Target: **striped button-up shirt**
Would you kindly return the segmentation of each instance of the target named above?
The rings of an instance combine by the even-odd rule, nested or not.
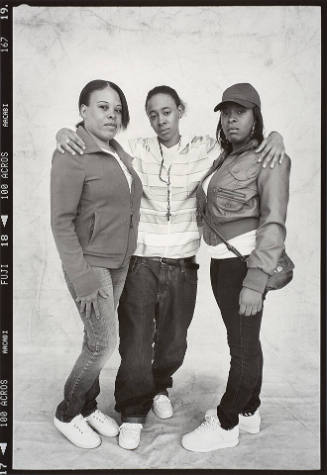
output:
[[[152,257],[156,256],[174,258],[181,258],[195,255],[200,245],[200,234],[196,219],[196,198],[195,194],[199,181],[210,168],[213,162],[219,156],[219,148],[215,139],[208,136],[194,137],[190,140],[185,137],[181,137],[179,144],[171,149],[161,146],[162,155],[157,138],[141,138],[129,141],[134,167],[141,179],[144,191],[141,202],[141,215],[138,234],[137,247],[134,255]],[[163,157],[164,161],[161,167]]]

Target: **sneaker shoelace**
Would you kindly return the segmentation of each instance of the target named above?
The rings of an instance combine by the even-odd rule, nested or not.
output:
[[[78,430],[82,435],[88,427],[87,423],[86,422],[82,416],[79,416],[75,421],[73,427]]]
[[[197,429],[195,429],[196,432],[201,431],[211,431],[212,429],[216,429],[220,427],[220,425],[217,420],[218,419],[213,416],[210,416],[206,415],[204,420]]]
[[[97,409],[91,414],[93,418],[97,419],[98,421],[102,423],[105,422],[105,415],[100,411]]]

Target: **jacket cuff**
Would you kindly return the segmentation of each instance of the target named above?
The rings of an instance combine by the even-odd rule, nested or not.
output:
[[[78,297],[83,297],[89,295],[97,290],[101,289],[101,283],[96,276],[92,269],[89,269],[88,272],[78,277],[73,279],[72,283],[74,287],[76,293]]]
[[[248,268],[247,274],[244,280],[243,281],[243,286],[256,291],[262,294],[263,294],[269,277],[270,276],[261,270],[262,269],[256,268]]]

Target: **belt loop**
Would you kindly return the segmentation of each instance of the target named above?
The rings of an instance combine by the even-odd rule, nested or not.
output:
[[[185,272],[185,267],[186,269],[185,263],[185,259],[180,259],[180,265],[181,273],[184,274]]]

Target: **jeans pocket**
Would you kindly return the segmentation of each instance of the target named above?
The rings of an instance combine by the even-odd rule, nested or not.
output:
[[[130,260],[128,272],[129,276],[131,274],[136,274],[139,268],[144,264],[141,260],[134,256],[132,256]]]
[[[198,270],[199,265],[195,263],[189,266],[185,267],[184,267],[182,271],[184,276],[185,281],[187,281],[194,284],[197,284],[198,278],[197,270]]]

